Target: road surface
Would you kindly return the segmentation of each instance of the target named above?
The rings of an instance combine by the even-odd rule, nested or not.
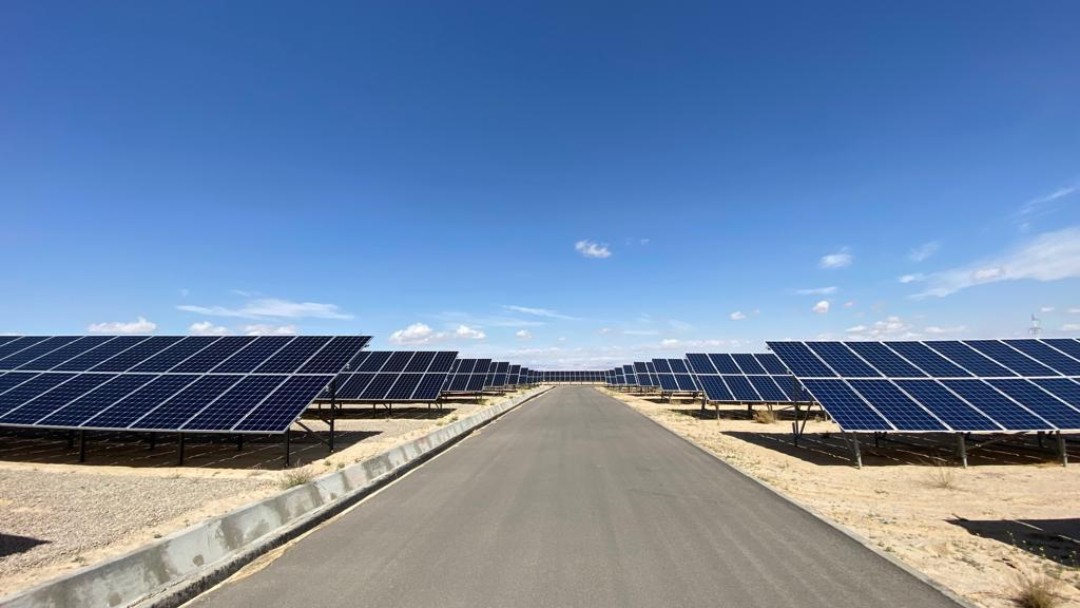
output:
[[[944,595],[611,398],[590,387],[564,385],[528,403],[296,543],[261,571],[226,583],[193,601],[191,605],[263,608],[267,606],[328,607],[621,607],[625,606],[852,607],[954,607]]]

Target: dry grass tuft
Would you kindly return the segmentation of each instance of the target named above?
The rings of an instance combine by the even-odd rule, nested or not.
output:
[[[278,487],[283,490],[291,488],[308,483],[315,477],[315,472],[309,467],[305,466],[283,471],[277,482]]]
[[[1021,574],[1016,593],[1013,599],[1016,605],[1022,608],[1053,608],[1060,605],[1064,598],[1060,592],[1061,581],[1057,578],[1045,573],[1036,574]]]
[[[927,483],[930,487],[949,490],[958,488],[958,482],[956,478],[956,468],[942,460],[934,459],[930,461],[932,466],[927,476]]]
[[[774,411],[765,409],[767,410],[755,410],[753,413],[753,420],[758,423],[763,424],[772,424],[777,421],[777,417]]]

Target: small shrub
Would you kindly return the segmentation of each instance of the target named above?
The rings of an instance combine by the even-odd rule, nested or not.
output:
[[[1060,605],[1064,598],[1060,593],[1061,580],[1045,573],[1036,574],[1021,574],[1014,601],[1020,608],[1053,608]]]
[[[775,412],[768,410],[755,410],[753,413],[753,421],[762,424],[771,424],[776,422],[777,418]]]
[[[283,472],[278,480],[278,487],[283,490],[308,483],[314,478],[315,474],[309,467],[299,467],[298,468],[287,470]]]
[[[933,466],[928,474],[927,484],[934,488],[943,489],[956,489],[958,486],[955,473],[956,469],[945,462],[940,460],[931,460]]]

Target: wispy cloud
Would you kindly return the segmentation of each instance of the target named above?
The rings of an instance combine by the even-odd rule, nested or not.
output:
[[[533,334],[529,330],[522,329],[515,332],[514,336],[520,340],[530,340],[533,338]]]
[[[577,318],[567,315],[559,313],[553,310],[542,308],[528,307],[513,305],[504,305],[503,308],[509,311],[545,318],[564,320],[578,320]]]
[[[853,262],[853,256],[848,247],[844,247],[838,251],[825,255],[819,261],[819,267],[825,269],[835,269],[850,266]]]
[[[927,260],[936,254],[940,248],[940,242],[936,241],[925,243],[916,247],[909,252],[908,257],[911,261],[918,263]]]
[[[1044,282],[1080,277],[1080,227],[1072,227],[1057,231],[1043,233],[1000,255],[960,267],[926,275],[927,289],[911,297],[917,299],[932,297],[943,297],[974,286],[1004,281],[1028,279]]]
[[[819,314],[827,314],[830,309],[830,302],[827,300],[821,300],[815,304],[812,308],[812,312]]]
[[[388,340],[391,344],[404,345],[420,345],[453,339],[472,340],[482,340],[486,338],[486,333],[479,329],[460,324],[452,330],[440,332],[423,323],[415,323],[403,329],[392,332]]]
[[[111,334],[146,334],[151,333],[157,329],[157,324],[141,316],[134,321],[128,322],[106,322],[90,324],[87,329],[88,333]]]
[[[1062,325],[1060,329],[1061,331],[1070,332],[1080,331],[1080,324],[1075,324],[1069,323],[1071,324],[1066,324]]]
[[[747,317],[747,315],[741,311],[733,311],[729,316],[730,320],[736,321],[745,320]]]
[[[1052,204],[1059,200],[1070,196],[1080,191],[1080,185],[1074,184],[1060,188],[1049,194],[1035,198],[1021,205],[1016,214],[1020,218],[1042,215],[1052,211]]]
[[[913,273],[904,275],[898,278],[898,281],[903,284],[908,284],[910,283],[924,281],[926,277],[921,273]]]
[[[834,286],[828,286],[826,287],[812,288],[798,289],[794,290],[797,295],[830,295],[835,293],[838,291],[838,287]]]
[[[296,325],[251,324],[243,326],[242,331],[245,335],[254,336],[266,335],[279,336],[289,336],[298,334],[298,329]]]
[[[610,257],[612,253],[608,245],[599,243],[589,240],[581,240],[575,243],[575,250],[583,256],[589,258],[601,259]]]
[[[201,336],[219,336],[226,335],[230,332],[227,327],[215,325],[209,321],[205,321],[201,322],[196,322],[189,326],[188,330],[190,334]]]
[[[296,302],[275,298],[260,298],[250,300],[240,307],[183,305],[176,306],[178,310],[209,316],[243,318],[255,320],[281,318],[297,319],[302,318],[312,318],[342,320],[352,319],[353,315],[343,312],[337,305],[331,304],[311,302]]]

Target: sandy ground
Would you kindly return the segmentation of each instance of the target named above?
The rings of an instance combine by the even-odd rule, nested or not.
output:
[[[1063,605],[1080,606],[1080,541],[1080,511],[1080,455],[1075,445],[1070,447],[1073,465],[1062,468],[1051,450],[1040,450],[1033,439],[1023,445],[1007,444],[972,451],[968,470],[954,465],[954,443],[908,435],[875,448],[873,438],[863,438],[864,469],[857,470],[835,424],[821,420],[809,422],[799,448],[792,446],[790,419],[764,424],[750,421],[745,407],[722,407],[718,420],[712,406],[702,415],[697,404],[674,404],[608,391],[615,397],[802,504],[840,524],[976,604],[990,608],[1010,608],[1022,577],[1047,573],[1058,578]]]
[[[98,435],[89,441],[87,462],[78,464],[78,446],[69,447],[63,435],[37,436],[21,433],[0,433],[0,597],[38,584],[62,573],[125,553],[158,538],[281,491],[278,484],[282,476],[283,444],[279,439],[248,440],[239,451],[234,438],[190,438],[185,448],[185,466],[177,466],[176,441],[162,436],[151,451],[145,437]],[[336,423],[336,452],[332,455],[320,441],[295,434],[290,455],[294,465],[306,466],[319,474],[367,459],[495,403],[500,398],[487,398],[482,405],[470,400],[446,404],[442,410],[423,407],[395,407],[391,416],[386,409],[367,406],[348,407]],[[302,421],[317,433],[329,428],[312,413]]]

